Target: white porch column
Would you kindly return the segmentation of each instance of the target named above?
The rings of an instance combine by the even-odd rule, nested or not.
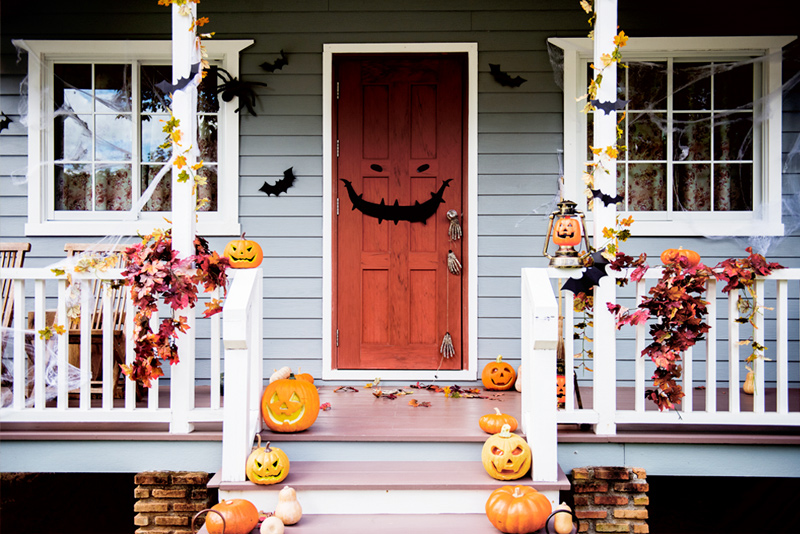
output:
[[[193,309],[187,311],[188,331],[178,336],[177,343],[180,364],[171,367],[171,402],[172,420],[170,426],[170,433],[190,433],[194,426],[188,422],[188,414],[194,408],[195,348],[195,313]],[[193,183],[191,179],[182,183],[178,181],[179,170],[173,165],[171,186],[172,196],[172,247],[179,252],[179,257],[186,257],[194,254],[196,196],[193,192]],[[178,5],[172,4],[172,83],[190,76],[191,65],[199,60],[199,55],[196,51],[196,36],[192,25],[196,15],[196,4],[190,3],[180,8],[188,14],[180,14]],[[185,155],[188,166],[196,164],[196,149],[197,127],[196,119],[197,87],[191,82],[186,88],[173,92],[172,116],[180,121],[179,128],[182,134],[181,145],[173,144],[173,154],[182,154],[191,147]]]
[[[616,409],[616,330],[613,317],[607,309],[606,303],[615,303],[615,283],[612,277],[603,277],[594,291],[594,407],[599,414],[599,419],[595,429],[596,434],[615,434],[614,413]],[[615,47],[613,41],[617,31],[617,0],[595,0],[596,19],[594,33],[594,64],[596,68],[602,68],[601,54],[611,55]],[[616,112],[604,113],[596,109],[594,113],[594,136],[592,147],[604,149],[616,145]],[[604,207],[602,200],[595,198],[593,202],[593,246],[598,250],[604,243],[602,232],[604,227],[614,228],[616,209],[615,203]],[[603,154],[605,171],[599,167],[594,174],[594,188],[610,195],[616,195],[616,159],[609,159]],[[602,102],[614,102],[617,97],[617,68],[615,62],[602,71],[603,77],[596,98]],[[600,157],[595,156],[596,163]]]

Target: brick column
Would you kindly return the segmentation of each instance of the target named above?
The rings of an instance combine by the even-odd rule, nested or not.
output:
[[[208,473],[200,472],[181,472],[157,471],[155,472],[145,472],[135,475],[135,496],[137,500],[134,506],[134,524],[138,527],[135,534],[185,534],[191,532],[191,519],[199,511],[211,506],[207,488],[209,477]],[[197,529],[203,522],[198,518]]]
[[[578,532],[590,534],[603,533],[617,533],[646,534],[650,532],[647,524],[649,497],[645,494],[649,489],[646,479],[645,469],[621,467],[586,467],[573,469],[570,476],[574,495],[575,515],[578,520]]]

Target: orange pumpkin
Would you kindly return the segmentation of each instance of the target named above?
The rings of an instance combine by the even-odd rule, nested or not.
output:
[[[309,382],[313,384],[314,383],[314,379],[312,375],[308,373],[299,373],[301,374],[296,374],[295,377],[298,380],[303,380]]]
[[[525,486],[503,486],[493,491],[486,503],[485,509],[488,518],[497,529],[508,534],[520,534],[534,532],[543,528],[553,508],[547,497],[533,488]]]
[[[261,447],[261,438],[258,434],[258,446],[252,451],[247,460],[246,465],[246,475],[249,480],[256,484],[268,485],[278,483],[284,480],[289,473],[290,465],[289,459],[284,451],[276,447],[271,448],[268,441],[265,447]]]
[[[697,252],[690,250],[686,250],[681,247],[677,249],[672,248],[666,250],[661,254],[660,258],[663,264],[668,265],[677,263],[681,257],[685,258],[687,264],[686,268],[692,268],[699,264],[701,259],[699,254]]]
[[[259,514],[254,504],[247,500],[243,499],[232,499],[221,501],[210,509],[217,512],[221,515],[214,513],[207,513],[205,524],[209,534],[244,534],[250,534],[259,522]]]
[[[228,258],[232,268],[254,268],[259,266],[263,260],[263,253],[262,249],[258,243],[254,241],[245,239],[245,233],[242,233],[241,239],[233,240],[228,243],[223,252],[223,256]]]
[[[493,363],[492,361],[484,367],[481,377],[484,388],[491,390],[506,390],[511,389],[514,385],[516,377],[516,373],[513,367],[507,363],[502,361],[502,357],[500,354]]]
[[[484,444],[481,455],[482,463],[489,476],[498,480],[512,480],[520,478],[526,474],[532,465],[532,452],[525,439],[511,432],[509,425],[504,425],[501,432],[489,437]]]
[[[565,408],[566,390],[566,379],[564,375],[557,375],[557,404],[558,408]]]
[[[266,387],[262,397],[262,417],[268,428],[276,432],[299,432],[307,429],[316,421],[320,408],[320,401],[318,392],[314,384],[304,380],[288,379],[280,379],[271,383]]]
[[[512,432],[517,428],[518,424],[517,420],[511,415],[501,413],[499,408],[495,407],[494,409],[496,413],[482,416],[479,420],[479,427],[484,431],[490,434],[494,434],[499,433],[502,429],[503,425],[509,425]]]
[[[552,239],[554,243],[560,246],[575,246],[580,244],[582,236],[581,231],[581,226],[579,220],[568,216],[563,216],[556,221],[554,228],[554,234]]]

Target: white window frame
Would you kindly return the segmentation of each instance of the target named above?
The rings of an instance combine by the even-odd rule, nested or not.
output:
[[[785,230],[781,220],[781,200],[782,178],[781,166],[782,102],[782,47],[794,40],[794,36],[740,36],[734,37],[653,37],[631,38],[622,50],[623,61],[650,60],[663,60],[667,54],[704,61],[723,60],[727,58],[764,57],[760,71],[761,100],[757,103],[755,111],[757,117],[763,117],[756,132],[756,137],[761,136],[760,148],[754,145],[753,161],[754,203],[753,212],[692,212],[690,216],[668,219],[665,212],[625,212],[634,217],[633,234],[643,236],[690,235],[707,236],[782,236]],[[593,41],[588,38],[549,38],[549,42],[563,50],[564,154],[564,196],[578,203],[579,209],[586,211],[587,201],[582,177],[585,166],[587,147],[586,121],[581,111],[585,102],[576,102],[586,91],[584,63],[593,58]]]
[[[117,212],[114,218],[105,219],[97,212],[87,212],[85,219],[71,213],[67,219],[53,217],[52,207],[52,170],[54,163],[48,154],[49,146],[48,136],[53,126],[42,122],[53,112],[52,65],[61,62],[148,62],[172,64],[172,41],[96,41],[16,40],[12,42],[28,52],[28,220],[25,226],[25,234],[31,236],[69,235],[78,236],[131,235],[146,234],[164,226],[165,212],[144,212],[126,219]],[[218,136],[217,212],[198,212],[197,233],[208,236],[240,235],[239,213],[239,115],[235,112],[236,104],[220,101]],[[217,63],[234,77],[239,77],[239,52],[253,44],[254,40],[208,40],[204,42],[210,61]]]

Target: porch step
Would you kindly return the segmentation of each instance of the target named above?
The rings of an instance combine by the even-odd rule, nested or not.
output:
[[[427,461],[423,456],[416,461],[321,461],[291,462],[290,474],[282,483],[270,486],[257,485],[249,482],[237,483],[223,483],[216,474],[208,484],[219,489],[219,499],[242,498],[252,501],[259,510],[272,511],[277,503],[277,494],[284,485],[291,485],[296,491],[304,512],[310,514],[469,514],[482,513],[487,499],[493,490],[504,485],[530,485],[546,495],[554,503],[558,503],[558,492],[570,488],[565,473],[559,470],[558,482],[533,484],[528,476],[515,481],[501,481],[491,478],[485,471],[479,459],[472,461]]]

